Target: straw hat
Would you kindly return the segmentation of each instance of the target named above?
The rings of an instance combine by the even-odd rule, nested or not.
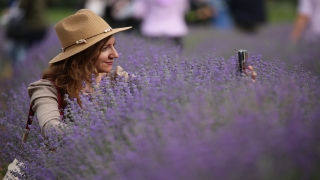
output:
[[[101,40],[109,36],[118,32],[126,30],[132,27],[126,27],[122,28],[112,29],[108,23],[99,16],[92,11],[87,9],[81,9],[74,14],[67,17],[63,19],[56,24],[55,29],[60,41],[61,47],[62,45],[61,52],[48,63],[50,64],[64,60],[69,57],[77,53],[82,51],[96,43]]]

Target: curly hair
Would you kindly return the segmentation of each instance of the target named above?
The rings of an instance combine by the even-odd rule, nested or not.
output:
[[[62,61],[57,62],[49,65],[42,73],[41,78],[44,79],[49,79],[54,80],[55,84],[59,91],[64,94],[68,94],[70,98],[76,98],[79,105],[81,105],[79,94],[82,89],[82,82],[85,81],[92,83],[91,75],[93,74],[97,77],[99,74],[95,67],[95,63],[99,56],[102,48],[105,43],[109,40],[111,36],[110,36],[98,42],[86,49]]]

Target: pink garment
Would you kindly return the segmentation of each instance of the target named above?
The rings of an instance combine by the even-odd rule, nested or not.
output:
[[[136,0],[135,5],[135,11],[134,16],[142,19],[141,29],[141,33],[146,36],[153,37],[180,37],[185,36],[188,32],[188,28],[184,18],[186,12],[189,8],[189,4],[188,0]]]
[[[307,40],[313,40],[316,38],[320,38],[320,0],[300,0],[299,2],[298,11],[299,13],[307,15],[310,19],[309,28],[307,31],[306,36]]]
[[[157,1],[159,5],[165,6],[169,5],[173,2],[175,1],[173,0],[155,0]]]

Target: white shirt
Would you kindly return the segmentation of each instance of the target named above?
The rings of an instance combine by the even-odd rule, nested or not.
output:
[[[141,29],[142,34],[146,36],[157,37],[180,37],[185,36],[188,32],[188,27],[184,19],[186,11],[189,9],[189,4],[188,0],[135,0],[135,11],[134,16],[142,18],[142,22]]]
[[[85,3],[84,7],[85,9],[89,9],[93,11],[95,13],[101,17],[105,16],[104,15],[104,11],[107,3],[107,1],[101,0],[87,0]]]
[[[311,38],[319,37],[320,39],[320,0],[301,0],[299,1],[298,12],[300,13],[308,16],[309,18],[309,28],[306,33],[307,38]]]

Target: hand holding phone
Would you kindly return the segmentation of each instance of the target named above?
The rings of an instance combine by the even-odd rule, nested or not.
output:
[[[238,61],[239,65],[238,68],[239,66],[238,72],[240,76],[245,76],[245,69],[247,65],[248,56],[248,52],[249,51],[240,49],[239,51],[238,49]]]
[[[252,79],[254,82],[257,75],[252,66],[249,66],[248,63],[249,54],[247,50],[243,50],[242,49],[238,50],[238,64],[239,62],[237,74],[239,74],[239,76],[250,76],[250,74]]]

